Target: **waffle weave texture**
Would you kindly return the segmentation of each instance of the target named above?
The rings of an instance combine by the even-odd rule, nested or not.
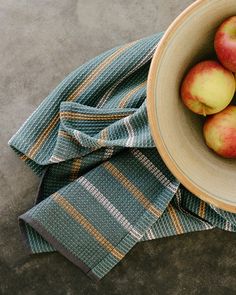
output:
[[[208,230],[216,227],[230,231],[236,231],[236,215],[218,209],[202,201],[185,189],[168,170],[157,152],[149,130],[146,108],[146,89],[147,77],[151,59],[162,33],[160,33],[110,50],[91,60],[68,75],[46,98],[11,139],[9,143],[12,148],[27,165],[42,179],[35,205],[19,218],[23,235],[32,253],[37,253],[58,251],[78,266],[92,278],[99,280],[107,274],[129,251],[138,242],[195,231]]]

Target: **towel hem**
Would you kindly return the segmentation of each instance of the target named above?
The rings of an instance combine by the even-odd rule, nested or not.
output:
[[[20,217],[18,218],[19,226],[20,230],[23,242],[23,243],[25,247],[28,251],[30,255],[34,254],[34,252],[32,251],[28,237],[26,233],[24,221],[20,219]]]
[[[26,222],[31,226],[44,238],[59,252],[63,255],[74,264],[80,268],[85,274],[93,280],[98,281],[101,279],[93,273],[91,268],[86,265],[83,261],[76,257],[71,253],[59,242],[48,232],[44,229],[40,223],[26,215],[23,215],[19,217],[19,222],[26,247],[30,249],[30,253],[33,254],[33,253],[30,247],[28,238],[27,237],[24,227],[24,222]]]

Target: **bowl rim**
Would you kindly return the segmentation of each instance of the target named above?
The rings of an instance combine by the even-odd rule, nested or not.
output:
[[[155,106],[155,90],[157,78],[157,68],[162,56],[165,51],[166,45],[172,37],[177,30],[183,23],[191,14],[202,6],[206,4],[210,0],[198,0],[191,4],[180,14],[176,18],[166,30],[155,51],[152,59],[148,75],[147,86],[147,107],[148,119],[150,127],[151,134],[153,138],[158,151],[163,160],[168,168],[177,179],[191,192],[202,200],[213,205],[218,208],[234,213],[236,213],[236,206],[220,200],[216,199],[206,192],[202,190],[198,187],[185,175],[181,171],[173,161],[168,153],[164,144],[159,130],[156,123],[157,121],[157,114]]]

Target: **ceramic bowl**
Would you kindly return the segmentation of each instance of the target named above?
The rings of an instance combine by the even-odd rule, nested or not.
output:
[[[190,5],[185,11],[178,16],[166,31],[155,52],[151,65],[148,78],[147,99],[148,116],[152,135],[158,150],[166,165],[179,181],[189,190],[201,199],[222,209],[236,213],[236,159],[226,159],[219,156],[212,152],[205,144],[202,132],[202,127],[204,118],[189,111],[183,104],[180,97],[180,87],[182,79],[191,66],[202,60],[212,58],[216,58],[213,44],[214,36],[218,26],[228,17],[236,15],[236,0],[199,0]]]

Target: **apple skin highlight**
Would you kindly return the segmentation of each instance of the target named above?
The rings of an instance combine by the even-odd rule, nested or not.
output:
[[[236,158],[236,106],[229,106],[221,112],[211,116],[207,119],[204,125],[203,129],[203,133],[207,146],[213,150],[219,155],[226,158]]]
[[[216,33],[214,43],[215,50],[218,58],[223,65],[228,69],[233,72],[236,72],[236,16],[233,16],[224,21],[220,26]]]
[[[181,95],[183,103],[193,112],[204,116],[212,114],[219,112],[229,105],[234,95],[236,86],[234,74],[225,68],[218,62],[213,60],[208,60],[199,63],[192,68],[185,77],[181,87]]]

